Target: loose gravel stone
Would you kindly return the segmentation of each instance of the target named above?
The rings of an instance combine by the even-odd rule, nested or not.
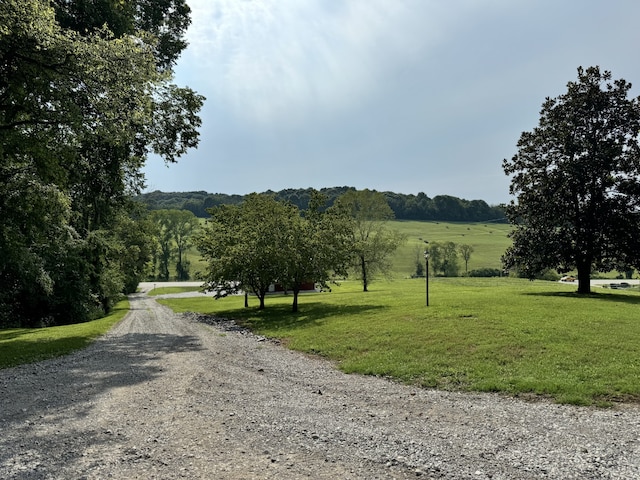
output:
[[[491,394],[468,394],[419,389],[378,378],[342,374],[329,362],[287,350],[277,343],[255,335],[227,320],[191,314],[176,315],[144,294],[131,296],[131,313],[106,335],[86,349],[61,358],[0,371],[0,478],[25,479],[175,479],[179,478],[262,479],[298,478],[331,479],[640,479],[640,407],[625,404],[606,410],[525,401]]]

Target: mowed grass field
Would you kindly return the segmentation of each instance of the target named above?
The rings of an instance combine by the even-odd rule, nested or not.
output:
[[[468,269],[491,268],[501,269],[501,257],[511,242],[507,235],[513,228],[508,224],[482,223],[460,223],[405,221],[393,221],[388,224],[389,228],[397,230],[406,236],[406,243],[399,247],[393,259],[393,275],[399,277],[407,277],[415,273],[415,264],[417,255],[423,261],[423,253],[426,246],[424,241],[435,242],[453,242],[459,245],[466,244],[471,245],[474,249],[469,262]],[[464,273],[465,269],[463,259],[459,256],[460,274]]]
[[[459,245],[464,244],[471,245],[474,249],[469,262],[469,270],[481,268],[501,268],[501,256],[512,241],[507,236],[512,227],[508,224],[482,223],[421,222],[417,221],[390,221],[387,226],[404,234],[407,241],[397,249],[392,261],[392,275],[399,278],[408,277],[415,273],[415,264],[417,254],[422,262],[425,247],[424,240],[431,242],[436,241],[442,242],[451,241]],[[192,247],[187,252],[187,258],[191,264],[191,278],[196,278],[197,272],[203,272],[206,268],[206,263],[202,260],[198,251]],[[460,273],[464,273],[464,261],[459,257]],[[175,276],[175,265],[171,265],[170,270],[171,274]]]
[[[640,305],[638,293],[601,290],[586,298],[575,295],[575,287],[557,283],[509,278],[432,278],[430,282],[430,307],[425,307],[425,284],[423,279],[402,279],[372,283],[369,293],[363,293],[358,282],[345,282],[330,292],[303,295],[300,300],[300,313],[290,313],[291,296],[268,296],[265,310],[259,312],[255,298],[251,300],[249,309],[243,308],[243,297],[234,297],[218,300],[207,298],[168,299],[160,301],[177,311],[195,311],[236,319],[259,334],[280,339],[290,348],[332,359],[344,372],[393,377],[400,381],[425,387],[466,391],[498,392],[526,398],[548,398],[561,403],[608,406],[620,401],[635,402],[640,401],[640,323],[637,312]]]

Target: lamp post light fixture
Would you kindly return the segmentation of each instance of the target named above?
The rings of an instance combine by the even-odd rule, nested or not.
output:
[[[428,249],[425,249],[424,254],[425,261],[426,265],[425,275],[426,283],[426,306],[429,306],[429,254]],[[428,241],[424,241],[425,244],[428,244]]]

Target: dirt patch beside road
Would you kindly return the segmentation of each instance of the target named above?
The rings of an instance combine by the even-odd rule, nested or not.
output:
[[[342,374],[327,362],[299,354],[225,323],[210,325],[200,322],[195,315],[176,315],[142,293],[131,297],[132,312],[114,329],[87,349],[67,357],[0,371],[1,415],[0,478],[34,479],[177,478],[265,479],[270,478],[345,478],[539,479],[640,478],[640,409],[635,405],[606,410],[524,402],[495,395],[450,393],[417,389],[376,378]]]

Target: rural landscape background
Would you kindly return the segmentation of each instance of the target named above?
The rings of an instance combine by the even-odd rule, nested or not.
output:
[[[330,292],[304,294],[300,300],[299,313],[290,312],[291,295],[286,293],[268,297],[266,310],[257,310],[257,300],[249,298],[249,309],[244,306],[242,295],[213,300],[210,296],[171,298],[176,293],[201,290],[197,287],[159,287],[150,293],[179,313],[192,311],[223,318],[232,318],[258,334],[279,339],[288,347],[333,360],[343,371],[389,377],[408,383],[444,389],[501,392],[526,398],[548,398],[562,403],[607,406],[623,401],[637,401],[640,389],[634,377],[640,372],[634,358],[637,353],[640,330],[633,318],[640,299],[637,289],[611,290],[600,288],[588,299],[577,295],[575,284],[558,282],[559,274],[550,271],[546,279],[531,281],[503,273],[501,257],[512,241],[509,237],[512,227],[499,217],[492,222],[455,222],[396,220],[388,222],[390,227],[402,233],[406,240],[393,255],[390,276],[376,278],[368,292],[362,292],[360,281],[347,278],[331,286]],[[416,264],[424,261],[425,241],[472,245],[473,251],[465,268],[462,264],[457,277],[436,276],[432,270],[426,286],[425,277],[416,277]],[[204,269],[197,252],[189,250],[194,272]],[[613,283],[623,274],[612,271],[602,275]],[[486,270],[493,270],[488,279],[468,275]],[[425,294],[430,298],[429,307],[425,306]]]
[[[184,0],[108,2],[6,0],[0,4],[0,363],[7,367],[61,355],[85,346],[127,315],[128,295],[138,294],[141,282],[196,281],[198,286],[183,285],[193,298],[161,298],[173,309],[226,317],[288,346],[329,359],[345,371],[386,376],[425,387],[498,392],[570,403],[606,406],[640,399],[639,371],[640,329],[636,321],[640,258],[640,99],[624,77],[636,69],[612,73],[603,62],[627,66],[627,30],[608,22],[610,36],[588,38],[602,55],[582,56],[584,35],[567,35],[565,27],[584,28],[574,17],[576,10],[598,28],[602,4],[595,2],[557,9],[557,34],[579,40],[579,49],[547,67],[524,65],[519,47],[506,52],[510,61],[500,69],[458,42],[457,27],[442,38],[452,51],[433,49],[417,11],[436,22],[441,12],[421,2],[379,2],[373,18],[370,2],[353,3],[358,7],[312,10],[330,23],[346,50],[322,37],[321,56],[304,34],[306,53],[262,49],[270,40],[287,51],[300,31],[287,35],[256,8],[266,5],[289,27],[306,25],[307,10],[296,6],[294,18],[280,2],[193,2],[194,12]],[[427,184],[437,196],[370,190],[365,185],[267,191],[262,194],[145,192],[149,178],[171,179],[186,167],[192,184],[224,178],[248,191],[268,180],[274,186],[298,178],[346,178],[374,188],[383,179],[400,186]],[[224,89],[215,89],[219,116],[212,126],[208,100],[177,74],[190,34],[199,46],[194,65],[217,44],[223,60],[212,75],[195,74],[199,80],[224,79]],[[548,8],[533,4],[507,10],[496,2],[470,32],[487,32],[487,25],[529,26],[530,12],[547,19]],[[474,191],[512,200],[502,206],[440,193],[444,185]],[[629,2],[608,2],[606,10],[629,22],[638,6]],[[500,34],[483,37],[485,52],[492,52],[510,44]],[[303,60],[321,58],[322,89]],[[410,34],[379,57],[382,38]],[[211,25],[227,26],[235,34],[208,39]],[[197,150],[207,158],[198,168],[181,161]],[[451,9],[444,24],[476,20]],[[550,40],[539,59],[561,50]],[[254,38],[246,25],[271,27]],[[531,45],[541,46],[539,32],[531,30]],[[303,281],[323,287],[301,293]],[[608,278],[602,287],[590,287],[596,277]],[[463,50],[471,56],[453,68]],[[561,275],[576,276],[578,281],[559,282]],[[513,104],[509,92],[528,101]],[[202,30],[188,30],[193,18]],[[480,45],[480,34],[466,40]],[[172,293],[155,287],[152,295]],[[378,18],[375,29],[364,19]],[[257,75],[253,65],[270,75]]]
[[[557,282],[557,273],[547,280],[532,281],[502,274],[501,257],[511,242],[509,234],[513,227],[500,218],[469,222],[392,220],[387,224],[406,238],[392,257],[389,275],[373,279],[369,292],[363,292],[359,280],[346,278],[331,286],[331,291],[302,294],[298,314],[290,313],[291,296],[287,293],[267,297],[265,310],[258,310],[256,301],[249,297],[249,308],[245,308],[242,295],[215,300],[201,293],[198,286],[162,287],[162,281],[149,277],[155,288],[149,293],[177,312],[191,312],[231,318],[261,335],[280,339],[288,347],[330,359],[344,371],[391,377],[403,382],[444,389],[501,392],[526,398],[548,398],[563,403],[610,406],[622,401],[636,402],[640,397],[638,356],[640,328],[634,318],[640,299],[637,289],[613,290],[599,288],[589,299],[576,295],[574,284]],[[0,336],[3,347],[3,366],[55,356],[85,345],[126,314],[126,302],[118,304],[111,316],[83,324],[36,330],[3,330]],[[424,262],[425,241],[468,244],[474,248],[467,265],[459,258],[459,277],[442,277],[430,272],[429,289],[425,292],[425,277],[416,277],[416,264]],[[189,278],[193,281],[206,271],[206,263],[190,242],[182,260],[190,264]],[[151,203],[150,208],[184,206],[191,194],[155,192],[154,196],[164,198],[164,203]],[[489,278],[469,277],[469,272],[487,269],[500,273]],[[169,280],[176,280],[176,258],[172,256]],[[615,282],[622,274],[613,271],[601,276]],[[183,298],[170,298],[186,291],[199,296]],[[500,207],[492,207],[485,214],[500,212]],[[200,227],[207,220],[193,216]],[[425,294],[430,295],[430,305],[425,307]]]
[[[501,257],[511,242],[507,236],[511,230],[502,207],[489,205],[480,199],[471,201],[451,196],[439,196],[431,198],[422,193],[416,195],[382,192],[394,215],[394,219],[389,224],[391,228],[401,233],[407,240],[399,245],[393,257],[391,272],[393,276],[401,278],[415,274],[416,255],[422,260],[425,247],[424,241],[449,242],[471,245],[474,249],[469,261],[467,270],[485,268],[501,270]],[[202,221],[209,217],[207,209],[222,204],[238,204],[243,201],[244,195],[215,194],[204,192],[161,192],[157,191],[140,195],[137,199],[148,207],[150,211],[179,209],[190,211]],[[308,205],[310,189],[289,189],[284,191],[264,193],[283,201],[289,202],[304,210]],[[195,276],[205,268],[200,253],[192,245],[185,253]],[[329,206],[339,196],[354,187],[332,187],[319,190],[327,196]],[[465,265],[460,258],[460,272],[465,273]],[[175,273],[175,266],[170,271]]]

